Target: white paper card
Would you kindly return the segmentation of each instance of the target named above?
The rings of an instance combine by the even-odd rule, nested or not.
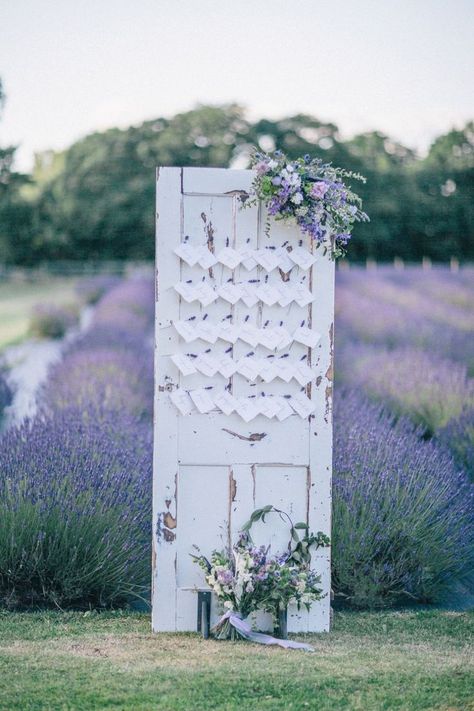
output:
[[[233,305],[240,299],[242,293],[240,287],[232,283],[228,283],[218,288],[218,294],[219,296]]]
[[[264,382],[268,383],[275,379],[278,374],[278,370],[275,363],[274,364],[273,359],[263,359],[259,372],[260,377],[262,378]]]
[[[244,248],[239,250],[241,264],[249,271],[253,269],[258,265],[254,257],[254,250],[249,248]]]
[[[173,323],[175,329],[182,338],[188,343],[196,339],[197,337],[196,331],[194,326],[192,326],[190,322],[184,320],[180,320]]]
[[[183,354],[175,354],[170,357],[172,361],[176,366],[184,377],[185,376],[190,375],[196,373],[196,369],[193,364],[190,358]]]
[[[245,303],[247,307],[251,308],[258,303],[258,296],[256,295],[256,291],[255,287],[247,283],[240,283],[241,293],[241,300]]]
[[[219,393],[214,396],[214,403],[225,415],[229,415],[237,409],[238,404],[238,400],[231,394],[227,390]]]
[[[200,321],[196,323],[195,330],[198,337],[205,341],[209,343],[214,344],[219,336],[219,327],[206,319],[205,321]]]
[[[304,286],[300,284],[294,288],[294,299],[299,306],[304,307],[306,306],[314,300],[313,294]]]
[[[267,305],[271,306],[277,302],[279,298],[279,292],[272,286],[268,284],[263,284],[256,289],[256,294],[261,301]]]
[[[288,399],[282,396],[274,396],[275,401],[279,404],[279,410],[276,414],[276,416],[279,421],[283,421],[288,417],[294,414],[293,410],[290,405]]]
[[[248,422],[253,419],[259,414],[258,409],[256,405],[252,400],[245,398],[238,398],[238,403],[236,408],[236,412],[240,415],[245,422]]]
[[[265,416],[270,419],[274,417],[279,411],[280,407],[273,397],[269,396],[262,396],[257,399],[257,404],[258,411]]]
[[[198,356],[194,361],[194,365],[196,369],[204,375],[208,377],[214,376],[218,369],[218,364],[215,358],[209,354],[203,353]]]
[[[279,295],[278,302],[282,307],[286,307],[293,301],[294,297],[294,290],[292,286],[288,285],[280,284],[278,288]]]
[[[301,361],[296,363],[294,367],[294,377],[300,385],[305,386],[307,383],[312,381],[314,374],[312,370],[305,362]]]
[[[290,362],[288,362],[288,359],[277,359],[275,364],[277,371],[277,376],[281,379],[288,383],[289,383],[293,376],[293,369]]]
[[[288,273],[295,266],[294,262],[290,258],[289,253],[285,247],[280,247],[275,251],[275,255],[278,261],[278,266],[284,273]]]
[[[174,287],[175,290],[185,301],[189,303],[195,300],[197,297],[195,286],[192,285],[185,282],[178,282]]]
[[[211,252],[207,246],[202,246],[197,248],[198,256],[198,264],[204,269],[208,269],[215,265],[217,262],[215,255]]]
[[[289,252],[289,256],[291,260],[301,268],[305,270],[309,269],[316,261],[316,257],[307,250],[302,247],[296,247]]]
[[[299,327],[293,334],[293,339],[298,342],[310,348],[314,348],[319,342],[321,338],[321,334],[313,330],[306,327]]]
[[[219,338],[233,344],[236,342],[239,336],[239,330],[240,330],[237,326],[226,321],[220,324],[219,329]]]
[[[211,303],[217,300],[218,296],[214,290],[205,282],[201,282],[195,289],[196,298],[205,306],[207,306]]]
[[[188,394],[185,390],[177,389],[169,394],[169,398],[174,405],[180,412],[182,415],[186,415],[190,414],[193,410],[193,406]]]
[[[214,402],[208,391],[203,388],[199,388],[201,389],[192,390],[189,394],[191,398],[199,412],[203,414],[209,412],[214,409]]]
[[[259,330],[254,325],[247,323],[243,323],[239,330],[239,338],[243,341],[254,347],[259,343]]]
[[[228,355],[225,353],[215,357],[218,367],[218,372],[226,378],[229,378],[233,376],[237,370],[237,363]]]
[[[300,417],[305,418],[309,416],[316,409],[316,405],[303,393],[299,393],[292,396],[289,401],[292,408]]]
[[[275,350],[279,343],[281,338],[279,333],[277,332],[275,328],[269,328],[267,327],[259,330],[259,341],[262,345],[271,350]]]
[[[217,260],[222,264],[232,270],[236,268],[239,265],[241,257],[239,252],[230,247],[226,247],[220,251],[217,255]]]
[[[277,344],[277,350],[281,350],[285,348],[290,345],[293,341],[293,337],[289,333],[285,327],[279,326],[274,329],[276,335],[279,340]]]
[[[256,379],[259,374],[260,366],[258,360],[251,357],[242,357],[238,362],[237,372],[244,376],[247,379],[252,381]]]
[[[265,271],[270,272],[278,266],[278,260],[272,250],[263,248],[254,251],[254,257],[257,262]]]
[[[190,245],[186,243],[182,243],[173,251],[176,255],[191,267],[193,267],[197,262],[199,257],[199,253],[195,248]]]

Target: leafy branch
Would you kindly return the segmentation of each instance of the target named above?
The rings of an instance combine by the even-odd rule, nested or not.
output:
[[[315,534],[310,532],[308,524],[304,522],[300,522],[294,523],[288,513],[277,508],[272,505],[268,505],[256,510],[251,515],[249,520],[242,526],[241,531],[246,534],[249,540],[252,541],[250,533],[252,526],[259,521],[265,524],[265,519],[268,514],[273,513],[277,514],[284,522],[288,523],[290,531],[290,539],[288,545],[288,562],[293,562],[300,566],[309,566],[311,561],[311,550],[330,546],[330,540],[328,536],[320,531]]]

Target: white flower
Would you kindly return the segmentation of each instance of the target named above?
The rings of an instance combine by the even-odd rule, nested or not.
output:
[[[301,180],[300,176],[296,173],[290,172],[286,169],[282,169],[280,174],[281,178],[287,182],[290,186],[297,187],[301,186]]]
[[[291,202],[292,202],[297,205],[299,205],[303,202],[304,198],[302,193],[298,192],[291,197]]]
[[[297,208],[295,211],[296,215],[302,217],[306,216],[307,212],[308,214],[309,207],[305,205],[301,205],[303,206]]]
[[[287,164],[286,166],[286,170],[290,173],[294,172],[294,168],[291,164]]]
[[[230,601],[228,600],[224,602],[224,607],[230,610],[233,610],[233,603]]]
[[[268,168],[269,166],[270,170],[273,170],[278,166],[278,162],[272,159],[268,162]]]

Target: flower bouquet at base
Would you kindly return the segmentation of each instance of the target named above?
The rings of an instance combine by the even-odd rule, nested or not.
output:
[[[310,649],[309,645],[280,640],[252,630],[246,619],[253,612],[260,610],[272,613],[275,627],[289,603],[296,603],[299,610],[302,605],[309,610],[313,601],[321,599],[320,578],[310,567],[311,557],[310,549],[329,545],[329,538],[321,533],[311,534],[306,523],[298,523],[294,525],[287,514],[270,505],[253,512],[249,521],[244,525],[234,546],[228,551],[213,551],[209,560],[202,554],[192,556],[203,570],[206,581],[226,611],[211,631],[216,639],[245,639],[265,644],[278,644],[282,646]],[[270,555],[270,546],[255,547],[250,535],[252,524],[259,520],[265,521],[265,516],[273,512],[289,522],[291,535],[287,549],[282,555]],[[297,531],[305,531],[301,537]]]

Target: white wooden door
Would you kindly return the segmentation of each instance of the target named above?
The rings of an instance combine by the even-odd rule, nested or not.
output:
[[[250,189],[253,171],[198,168],[160,168],[157,173],[156,326],[153,522],[153,631],[195,631],[197,610],[195,587],[206,588],[202,573],[190,556],[197,544],[204,556],[231,543],[254,509],[269,503],[288,512],[295,521],[306,520],[313,531],[330,532],[332,445],[332,386],[334,263],[321,249],[314,250],[309,238],[303,239],[298,227],[272,221],[269,237],[265,231],[266,215],[261,207],[241,209],[243,195]],[[260,344],[254,346],[239,337],[235,344],[225,340],[184,339],[187,327],[197,328],[205,336],[205,325],[253,325],[258,329],[285,328],[291,336],[302,326],[321,335],[318,344],[311,348],[295,340],[279,351]],[[308,416],[294,412],[283,420],[259,414],[248,422],[236,410],[226,415],[217,406],[201,414],[188,394],[203,388],[204,398],[229,391],[245,409],[248,402],[263,407],[280,395],[294,406],[301,394],[310,399],[315,410]],[[261,365],[267,358],[283,368],[285,364],[307,363],[314,371],[310,382],[303,387],[294,377],[288,382],[277,376],[268,383],[255,374],[226,376],[206,370],[205,357],[230,356],[233,360],[256,359]],[[215,259],[223,248],[276,251],[282,246],[300,246],[314,253],[316,260],[310,269],[297,266],[269,270],[252,262],[253,251],[234,269],[219,262],[208,268],[206,258],[211,252]],[[308,612],[289,610],[289,631],[321,631],[329,629],[330,549],[322,549],[313,555],[313,565],[321,575],[325,597]],[[313,301],[303,307],[293,300],[287,305],[269,305],[260,299],[252,306],[253,290],[264,284],[284,288],[301,284],[312,293]],[[282,551],[289,534],[275,517],[251,531],[257,543],[271,543],[273,553]],[[228,284],[242,284],[248,297],[233,304],[221,297],[206,305],[192,298],[202,284],[214,291]],[[203,248],[201,262],[192,266],[173,252],[181,245]],[[183,375],[171,357],[185,354],[188,363],[200,363],[204,371]],[[185,398],[183,413],[175,405],[176,392]],[[219,613],[213,600],[212,619]]]

